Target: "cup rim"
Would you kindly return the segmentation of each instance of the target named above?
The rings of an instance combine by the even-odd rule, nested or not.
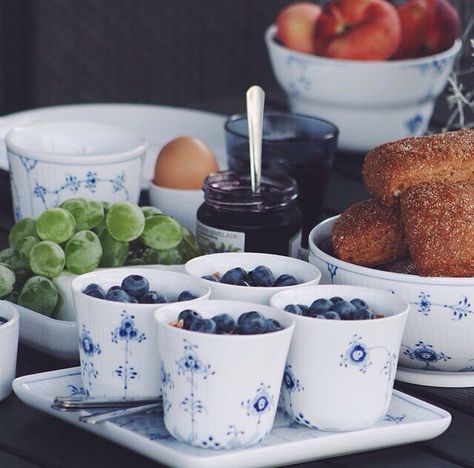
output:
[[[12,312],[12,317],[8,318],[6,322],[0,325],[0,336],[3,330],[9,329],[15,327],[16,327],[19,322],[19,313],[15,306],[12,304],[4,300],[2,300],[2,306],[7,308],[8,309]],[[0,310],[0,314],[3,318],[7,317],[3,317],[2,313]]]
[[[294,54],[295,56],[311,60],[315,63],[319,63],[322,65],[347,65],[365,67],[369,68],[370,66],[384,68],[390,68],[404,66],[414,66],[421,65],[448,58],[459,53],[462,46],[462,39],[458,37],[450,48],[437,53],[422,57],[394,60],[364,60],[342,59],[325,57],[297,51],[290,49],[279,43],[275,39],[277,27],[276,24],[271,24],[264,33],[264,37],[267,47],[275,49],[281,52]]]
[[[166,304],[166,306],[155,311],[154,318],[158,325],[166,329],[173,330],[173,332],[179,334],[183,333],[187,336],[196,336],[197,332],[200,336],[204,336],[208,339],[217,341],[230,339],[234,341],[239,340],[270,340],[274,337],[286,333],[293,333],[295,326],[295,319],[288,314],[288,317],[284,316],[285,312],[275,307],[264,304],[259,304],[243,301],[235,301],[219,299],[209,299],[200,301],[198,306],[205,306],[209,302],[216,306],[222,306],[222,310],[225,310],[225,305],[230,302],[245,306],[249,310],[270,309],[278,315],[281,315],[284,320],[289,323],[281,329],[275,332],[250,335],[216,334],[210,334],[188,330],[174,326],[169,323],[170,318],[168,316],[176,312],[172,309],[178,308],[178,304],[189,305],[189,302]],[[265,314],[265,311],[261,313]]]
[[[45,162],[67,165],[88,165],[105,163],[112,164],[123,162],[140,157],[144,160],[149,145],[147,139],[128,129],[113,125],[106,124],[99,122],[86,122],[78,120],[69,120],[65,121],[35,122],[11,128],[5,135],[4,140],[7,148],[7,152],[19,157],[23,156]],[[14,136],[38,126],[47,124],[51,125],[57,122],[72,125],[79,125],[90,124],[105,128],[117,130],[126,133],[131,142],[129,149],[117,151],[101,151],[88,155],[79,153],[77,154],[60,154],[50,151],[35,150],[12,141]]]
[[[304,142],[317,142],[328,141],[337,139],[339,132],[339,128],[331,121],[318,117],[305,114],[279,111],[269,111],[264,113],[263,118],[270,117],[289,117],[301,120],[317,122],[325,124],[330,127],[331,127],[332,131],[323,136],[312,136],[309,138],[305,138]],[[239,132],[229,126],[234,122],[240,120],[245,121],[247,118],[247,114],[243,113],[238,113],[228,116],[224,123],[224,131],[231,135],[248,140],[248,133]],[[262,142],[270,144],[278,144],[285,143],[285,140],[274,140],[267,138],[269,137],[262,136]]]

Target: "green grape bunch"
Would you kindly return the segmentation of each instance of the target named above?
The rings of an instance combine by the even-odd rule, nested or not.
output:
[[[63,302],[53,280],[63,272],[82,274],[101,268],[120,267],[126,265],[171,264],[182,264],[194,257],[202,254],[193,234],[172,217],[153,206],[142,206],[126,201],[112,203],[77,197],[62,202],[58,207],[45,209],[37,218],[24,218],[16,222],[11,229],[8,236],[9,246],[0,251],[0,297],[52,317],[56,315]]]

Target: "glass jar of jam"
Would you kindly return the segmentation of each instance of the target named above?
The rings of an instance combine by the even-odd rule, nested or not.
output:
[[[302,217],[296,203],[298,193],[296,182],[287,175],[262,176],[259,194],[252,193],[250,176],[230,171],[211,173],[204,181],[204,189],[205,200],[197,212],[197,220],[196,235],[198,243],[204,253],[229,252],[258,252],[294,256],[298,256],[301,240],[301,229]]]

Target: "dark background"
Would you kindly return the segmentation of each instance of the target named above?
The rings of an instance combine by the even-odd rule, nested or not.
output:
[[[293,2],[289,0],[0,0],[0,115],[37,107],[86,102],[129,102],[190,107],[198,107],[204,102],[242,95],[251,84],[259,84],[268,91],[280,90],[273,77],[263,37],[265,29],[271,24],[282,7]],[[473,0],[453,0],[460,10],[465,25],[474,12]],[[472,60],[467,50],[465,56]]]

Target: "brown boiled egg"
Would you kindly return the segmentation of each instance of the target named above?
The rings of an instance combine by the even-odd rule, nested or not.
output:
[[[215,172],[219,170],[215,156],[211,150],[200,140],[191,136],[181,136],[172,140],[165,144],[159,153],[156,161],[153,181],[156,185],[169,188],[182,189],[198,189],[202,188],[204,178],[211,172]]]

